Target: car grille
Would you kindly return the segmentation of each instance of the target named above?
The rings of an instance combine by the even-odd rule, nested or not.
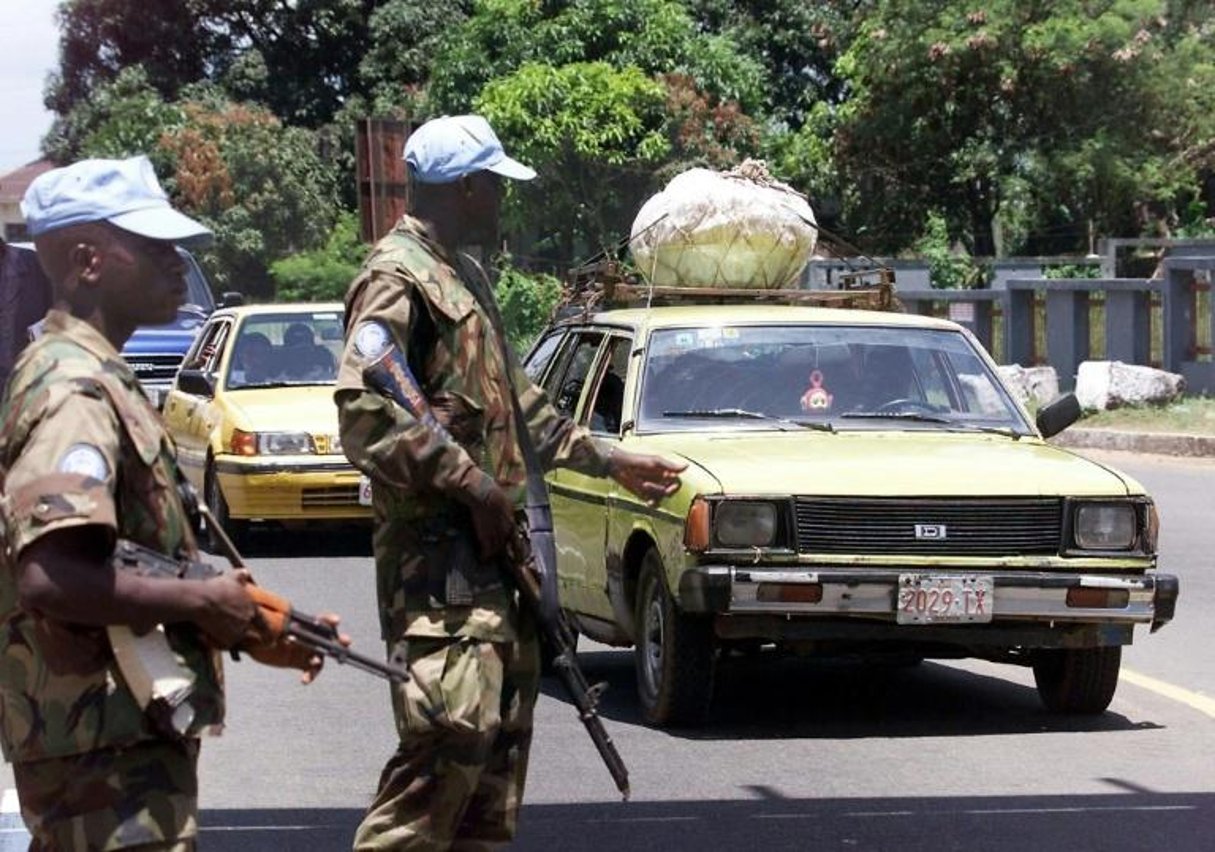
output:
[[[992,499],[917,498],[913,499],[800,497],[796,499],[797,551],[812,554],[855,554],[997,556],[1058,554],[1060,547],[1063,511],[1061,499]]]
[[[139,381],[172,381],[182,361],[182,354],[169,354],[167,355],[145,355],[131,356],[126,359]]]
[[[354,506],[358,505],[358,496],[359,488],[357,483],[350,485],[342,485],[306,488],[302,490],[301,503],[303,508],[328,508]]]

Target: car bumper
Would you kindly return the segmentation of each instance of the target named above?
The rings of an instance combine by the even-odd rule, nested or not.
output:
[[[346,460],[336,461],[253,458],[247,459],[217,458],[215,469],[231,518],[251,520],[357,520],[371,517],[371,509],[358,503],[359,473]]]
[[[760,570],[730,566],[700,566],[683,572],[678,591],[680,607],[689,612],[784,618],[799,616],[896,622],[896,603],[901,577],[907,573],[965,575],[988,578],[992,581],[990,624],[946,623],[935,625],[944,630],[985,630],[998,623],[1032,622],[1040,624],[1073,623],[1121,625],[1151,624],[1154,631],[1172,619],[1179,590],[1177,577],[1165,574],[1107,575],[1090,573],[1000,572],[864,570]],[[1070,588],[1125,590],[1128,594],[1125,606],[1105,608],[1070,606],[1068,601]],[[822,588],[803,602],[761,600],[760,586],[773,583]],[[933,625],[898,625],[898,630]]]

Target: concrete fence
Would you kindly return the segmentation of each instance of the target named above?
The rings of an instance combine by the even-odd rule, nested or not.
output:
[[[969,328],[999,362],[1029,365],[1048,364],[1056,369],[1061,390],[1073,389],[1078,365],[1085,360],[1112,360],[1158,367],[1184,376],[1189,392],[1215,393],[1215,364],[1212,360],[1212,341],[1215,337],[1215,313],[1211,309],[1211,280],[1215,270],[1215,255],[1172,255],[1163,260],[1161,278],[1048,279],[1041,276],[1041,260],[1011,262],[993,279],[991,290],[943,290],[931,288],[924,263],[894,263],[897,295],[908,312],[947,317]],[[805,284],[812,287],[830,286],[834,276],[847,269],[833,262],[812,272]]]

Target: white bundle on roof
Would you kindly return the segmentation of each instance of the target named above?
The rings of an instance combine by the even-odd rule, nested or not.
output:
[[[681,173],[642,206],[631,228],[630,249],[641,272],[653,286],[694,286],[728,288],[780,288],[792,284],[806,264],[819,234],[814,215],[804,196],[784,184],[772,179],[762,161],[748,160],[728,173],[697,168]]]

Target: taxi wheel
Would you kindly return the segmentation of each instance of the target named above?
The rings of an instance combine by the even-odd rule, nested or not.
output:
[[[666,587],[661,556],[652,548],[643,558],[636,602],[635,625],[635,659],[639,697],[646,723],[657,725],[693,725],[704,721],[708,714],[712,696],[716,662],[716,644],[709,618],[684,614],[675,605]]]
[[[1111,702],[1117,686],[1121,660],[1121,646],[1092,648],[1048,650],[1036,652],[1032,665],[1039,696],[1048,710],[1055,713],[1089,715],[1103,713]]]
[[[211,514],[226,533],[236,547],[241,548],[245,544],[248,522],[230,519],[229,511],[213,467],[209,464],[206,470],[205,481],[205,500]],[[207,524],[209,550],[214,553],[223,553],[222,544],[210,525]]]

